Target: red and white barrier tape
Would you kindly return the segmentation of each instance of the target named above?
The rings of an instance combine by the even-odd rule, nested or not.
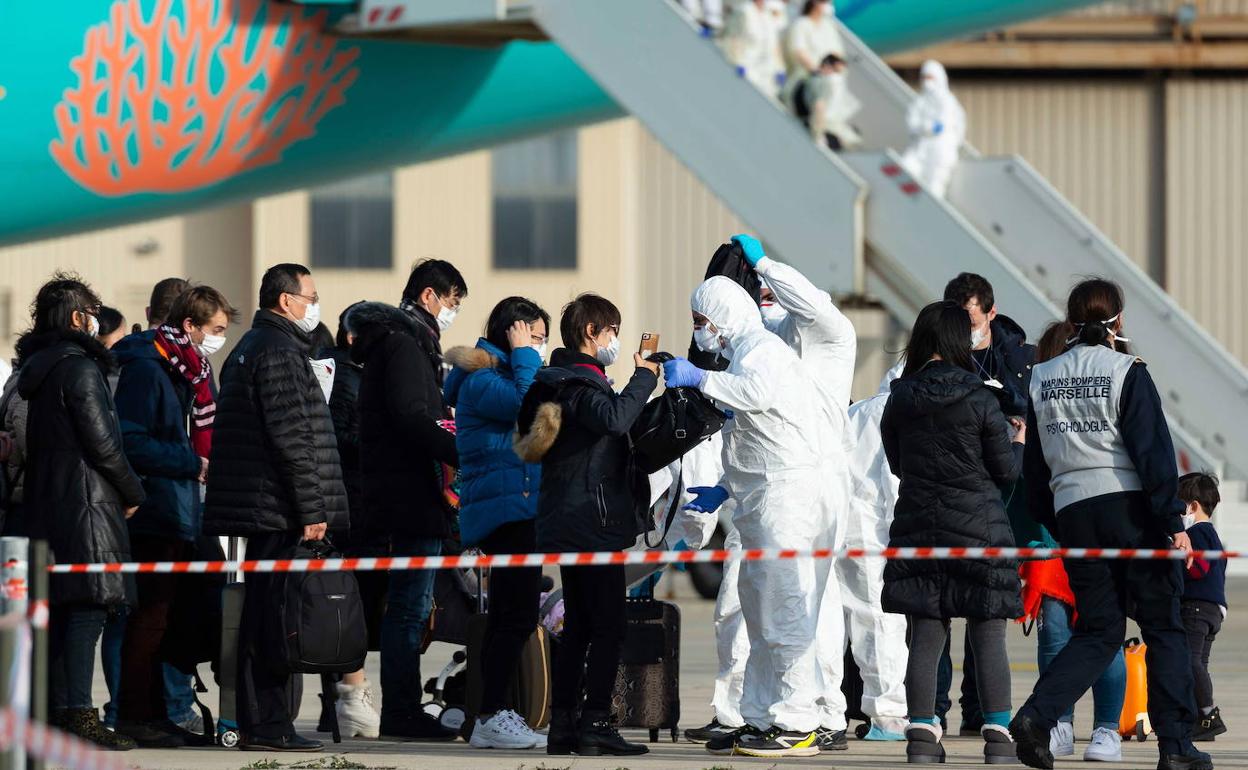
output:
[[[40,758],[49,764],[74,770],[128,770],[129,764],[116,754],[104,751],[87,742],[39,723],[28,721],[9,709],[0,709],[0,749],[5,749],[16,743],[22,745],[30,756]]]
[[[1183,559],[1188,556],[1181,551],[1169,549],[957,547],[909,547],[902,548],[863,549],[859,548],[802,550],[778,549],[676,551],[645,551],[394,557],[275,560],[62,564],[49,567],[49,571],[56,574],[112,573],[222,573],[237,572],[378,571],[455,568],[502,568],[513,567],[666,564],[803,559],[848,559],[881,558],[893,560],[972,559]],[[1243,558],[1241,553],[1233,551],[1193,551],[1192,556],[1209,560]]]

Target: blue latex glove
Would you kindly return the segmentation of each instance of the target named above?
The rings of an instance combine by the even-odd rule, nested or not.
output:
[[[712,487],[692,487],[687,490],[695,495],[695,499],[688,504],[684,506],[684,510],[706,513],[713,513],[730,497],[727,490],[719,486]]]
[[[664,375],[667,387],[689,387],[700,388],[705,379],[707,372],[699,368],[686,359],[678,357],[664,363]]]
[[[932,132],[933,136],[941,134],[944,130],[944,126],[942,122],[936,121],[933,125]]]
[[[747,234],[738,234],[732,236],[731,240],[741,246],[747,261],[751,267],[755,267],[761,259],[766,256],[764,249],[760,241],[752,236]]]

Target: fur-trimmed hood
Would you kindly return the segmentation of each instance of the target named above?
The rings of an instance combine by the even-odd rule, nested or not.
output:
[[[515,431],[513,446],[517,455],[526,463],[540,463],[557,439],[562,426],[562,405],[555,401],[548,401],[540,404],[526,432]]]
[[[478,347],[460,346],[455,347],[446,352],[445,359],[451,366],[463,370],[468,374],[482,369],[499,367],[500,359],[496,353],[487,348],[481,346],[482,339]]]

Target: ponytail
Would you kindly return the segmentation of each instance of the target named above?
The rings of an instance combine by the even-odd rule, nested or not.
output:
[[[1071,336],[1066,340],[1066,348],[1078,344],[1113,347],[1126,353],[1125,338],[1117,337],[1115,329],[1124,307],[1122,290],[1116,283],[1103,279],[1089,279],[1077,284],[1069,295],[1067,309],[1067,320],[1072,330]]]

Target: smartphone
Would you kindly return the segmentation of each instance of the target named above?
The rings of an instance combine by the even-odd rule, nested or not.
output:
[[[648,358],[659,350],[659,343],[660,335],[656,333],[647,333],[642,333],[639,349],[639,354],[644,358]]]

